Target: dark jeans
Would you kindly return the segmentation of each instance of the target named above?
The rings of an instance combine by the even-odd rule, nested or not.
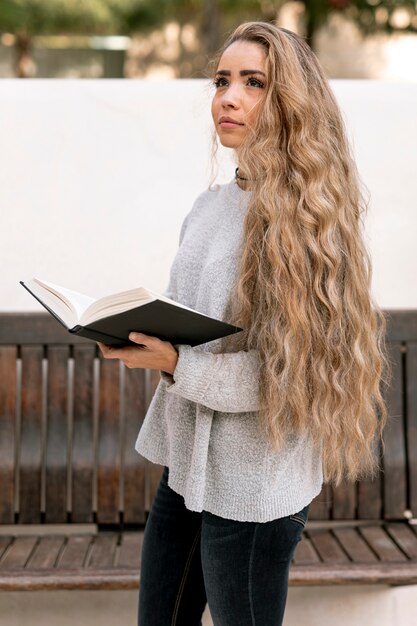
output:
[[[309,504],[297,513],[265,523],[243,522],[226,519],[207,512],[197,513],[186,509],[183,498],[167,486],[168,468],[165,468],[145,529],[142,555],[138,626],[201,626],[202,615],[208,602],[214,626],[281,626],[283,618],[287,595],[289,567],[297,544],[300,540],[308,517]]]

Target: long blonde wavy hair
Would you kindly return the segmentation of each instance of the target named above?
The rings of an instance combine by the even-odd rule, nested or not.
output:
[[[371,297],[371,261],[362,236],[362,215],[367,209],[358,172],[351,153],[341,112],[316,56],[301,37],[288,30],[267,22],[249,22],[241,25],[231,34],[212,62],[212,76],[225,49],[235,41],[242,40],[259,44],[266,53],[269,78],[255,127],[250,129],[244,142],[235,152],[239,168],[253,182],[244,224],[244,245],[235,286],[229,302],[230,321],[246,330],[238,334],[240,347],[259,350],[260,359],[260,426],[276,450],[284,445],[289,432],[302,433],[308,430],[322,452],[324,480],[337,486],[342,480],[352,481],[375,476],[380,467],[378,451],[387,417],[387,411],[381,391],[381,382],[389,383],[391,371],[385,345],[386,319]]]

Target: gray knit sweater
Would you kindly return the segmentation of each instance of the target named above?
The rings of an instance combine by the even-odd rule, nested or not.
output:
[[[254,350],[225,353],[218,352],[220,339],[197,346],[177,345],[179,357],[173,376],[163,372],[135,444],[136,451],[153,462],[169,466],[169,486],[183,497],[187,508],[194,511],[204,510],[229,519],[264,522],[298,512],[320,492],[323,480],[320,451],[313,446],[308,435],[289,434],[285,449],[275,452],[257,427],[259,404],[258,352]],[[237,263],[243,242],[243,221],[251,192],[242,191],[234,181],[204,192],[196,200],[181,227],[179,248],[171,268],[169,284],[165,295],[187,306],[218,319],[224,319],[228,297],[237,275]]]

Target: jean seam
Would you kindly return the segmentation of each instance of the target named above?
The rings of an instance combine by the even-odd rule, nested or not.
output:
[[[301,523],[302,526],[305,527],[306,523],[304,519],[295,515],[290,515],[290,519],[292,519]]]
[[[178,591],[175,603],[171,626],[175,626],[178,614],[179,606],[188,573],[195,550],[201,531],[201,526],[200,526],[192,544],[187,560],[184,570],[180,585]]]
[[[256,524],[253,535],[252,543],[249,561],[248,582],[248,587],[249,601],[251,614],[252,626],[255,626],[255,619],[253,603],[252,594],[252,573],[254,554],[254,550],[256,537],[256,533],[258,528],[258,524]]]

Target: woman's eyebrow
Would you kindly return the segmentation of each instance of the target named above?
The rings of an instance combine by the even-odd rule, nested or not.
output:
[[[246,70],[242,70],[239,72],[240,76],[243,76],[256,74],[260,74],[266,77],[265,73],[259,70],[255,70],[245,69]],[[232,71],[228,70],[217,70],[215,74],[225,76],[230,76]]]

